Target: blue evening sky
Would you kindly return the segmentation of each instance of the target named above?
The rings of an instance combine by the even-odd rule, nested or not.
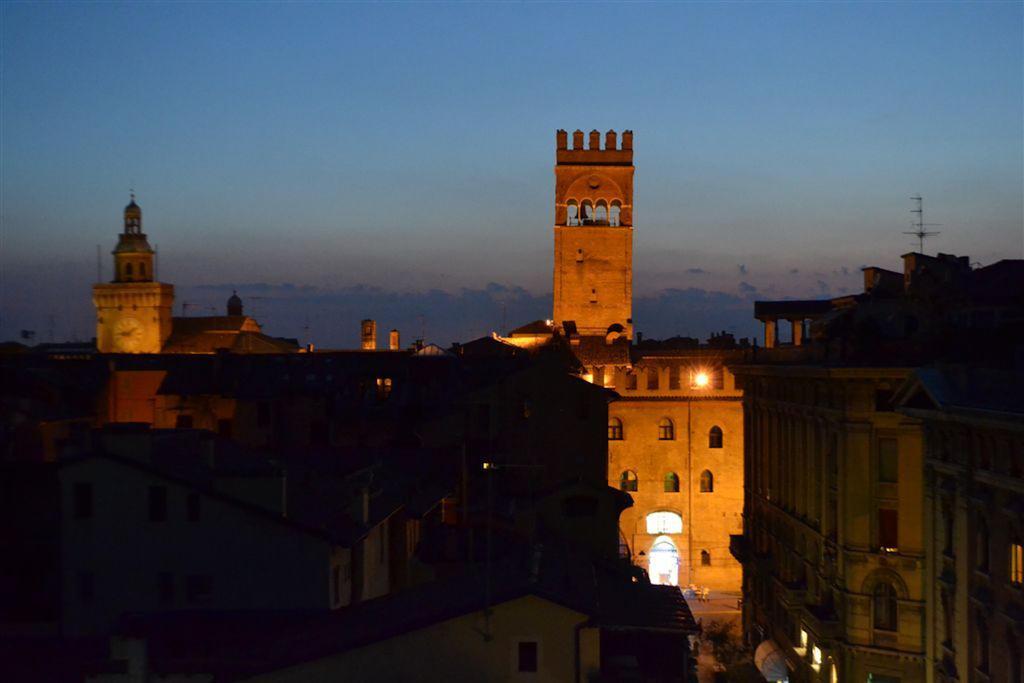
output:
[[[0,177],[2,228],[0,338],[12,338],[20,328],[56,328],[56,337],[90,335],[96,244],[102,245],[106,271],[130,184],[135,187],[150,240],[160,246],[160,278],[175,283],[181,296],[235,287],[276,297],[283,282],[314,288],[319,297],[351,297],[361,284],[412,298],[434,288],[447,293],[521,287],[541,310],[551,289],[554,135],[556,128],[636,131],[635,292],[655,299],[668,290],[748,299],[832,295],[859,287],[862,264],[899,268],[899,255],[909,250],[910,195],[923,194],[927,219],[943,225],[925,250],[966,254],[979,263],[1024,256],[1024,112],[1022,106],[1024,3],[534,3],[358,4],[336,3],[6,3],[2,5]],[[695,335],[720,322],[708,306],[672,323]],[[297,317],[266,321],[271,332],[298,335]],[[324,310],[300,296],[289,308],[315,320]],[[451,338],[486,330],[481,327],[436,331]],[[410,305],[429,319],[435,298]]]

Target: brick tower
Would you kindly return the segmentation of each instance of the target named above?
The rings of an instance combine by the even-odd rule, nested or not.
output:
[[[606,132],[604,149],[601,149],[601,134],[596,129],[590,132],[588,146],[584,149],[584,133],[578,130],[573,133],[573,146],[569,149],[566,130],[558,130],[556,136],[554,258],[554,293],[553,320],[558,326],[573,321],[579,334],[632,338],[632,206],[634,168],[631,131],[623,131],[620,149],[615,131]]]

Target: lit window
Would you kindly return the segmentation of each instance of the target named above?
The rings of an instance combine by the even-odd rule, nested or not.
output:
[[[812,646],[812,667],[815,671],[819,671],[822,664],[822,652],[818,646]]]
[[[608,440],[623,440],[623,426],[622,421],[618,418],[613,417],[609,419],[608,428]]]
[[[884,552],[898,552],[898,511],[894,509],[881,508],[877,510],[878,524],[878,539],[880,549]]]
[[[648,514],[646,518],[647,533],[652,535],[667,534],[678,534],[682,533],[682,519],[680,515],[676,513],[667,511],[660,511]]]
[[[674,426],[672,421],[668,418],[664,418],[659,422],[658,429],[659,440],[674,440]]]
[[[1012,584],[1020,588],[1024,582],[1024,546],[1020,543],[1014,542],[1010,544],[1010,566],[1009,579]]]
[[[623,472],[620,477],[620,490],[635,492],[638,490],[638,479],[635,472],[627,470]]]
[[[376,378],[376,387],[377,397],[379,400],[383,400],[387,399],[391,392],[392,388],[392,379],[386,377]]]
[[[714,478],[712,472],[709,470],[704,470],[700,476],[700,492],[705,493],[714,492]]]

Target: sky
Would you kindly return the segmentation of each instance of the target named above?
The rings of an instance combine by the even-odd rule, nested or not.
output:
[[[361,317],[446,345],[551,315],[554,136],[557,128],[635,132],[634,281],[636,329],[648,337],[699,336],[724,328],[745,337],[756,333],[753,300],[828,296],[859,290],[865,264],[900,270],[900,255],[911,250],[912,195],[923,195],[926,221],[940,224],[924,250],[968,255],[977,264],[1024,257],[1024,3],[215,3],[3,3],[0,16],[0,341],[34,329],[38,340],[88,338],[95,333],[90,287],[96,279],[98,244],[105,281],[129,188],[136,190],[147,234],[159,252],[159,275],[196,314],[218,311],[235,288],[268,332],[328,346],[355,346]]]

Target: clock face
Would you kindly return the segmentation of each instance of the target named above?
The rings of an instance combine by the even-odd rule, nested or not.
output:
[[[115,347],[124,352],[133,352],[137,350],[142,340],[142,325],[138,320],[132,317],[123,317],[116,324],[114,332],[115,340]]]

